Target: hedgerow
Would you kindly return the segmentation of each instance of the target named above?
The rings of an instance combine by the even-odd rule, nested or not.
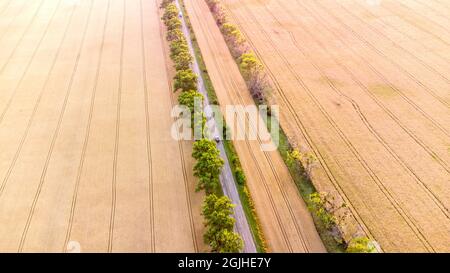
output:
[[[190,108],[194,133],[199,132],[201,133],[198,140],[194,142],[192,155],[196,162],[193,169],[195,175],[198,179],[196,190],[205,190],[206,194],[203,207],[203,213],[207,230],[204,236],[205,243],[209,245],[213,252],[240,252],[243,247],[243,242],[239,234],[233,231],[235,220],[230,216],[233,214],[231,201],[225,196],[219,198],[214,194],[220,191],[220,182],[219,178],[224,162],[217,147],[215,142],[206,138],[206,118],[201,106],[197,107],[197,103],[203,104],[203,95],[197,91],[197,76],[191,69],[193,58],[189,51],[189,48],[185,37],[182,31],[182,23],[178,16],[179,12],[172,0],[164,0],[160,6],[165,9],[162,18],[167,28],[166,38],[170,43],[170,56],[173,61],[176,72],[174,79],[174,89],[182,91],[178,97],[179,104]]]
[[[269,91],[269,85],[267,80],[267,76],[263,68],[263,66],[249,46],[244,36],[236,26],[230,22],[224,8],[223,8],[219,0],[205,0],[209,7],[224,37],[231,54],[239,65],[241,71],[251,95],[257,104],[267,104],[267,100],[266,95]]]

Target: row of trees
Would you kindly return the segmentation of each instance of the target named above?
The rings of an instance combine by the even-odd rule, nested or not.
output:
[[[205,199],[203,205],[202,213],[205,219],[205,225],[207,229],[204,235],[205,242],[209,244],[213,252],[228,253],[233,253],[240,252],[243,247],[243,242],[239,234],[233,231],[235,222],[235,219],[232,217],[234,205],[231,203],[230,199],[225,196],[218,197],[216,194],[208,194]]]
[[[368,237],[357,234],[352,235],[352,238],[346,242],[343,239],[341,228],[344,221],[348,214],[348,210],[346,210],[346,204],[337,205],[336,201],[330,194],[322,192],[315,192],[309,195],[308,206],[309,210],[317,216],[321,220],[325,227],[334,237],[339,243],[344,244],[346,252],[353,253],[369,253],[376,252],[375,242],[370,240]]]
[[[337,202],[333,196],[324,192],[314,192],[309,194],[306,201],[309,209],[320,221],[324,227],[333,237],[339,244],[344,244],[346,252],[355,253],[369,253],[377,251],[375,245],[371,240],[364,236],[353,234],[351,239],[346,242],[343,239],[342,229],[344,222],[349,215],[349,211],[346,206],[345,202]],[[311,180],[312,172],[317,162],[315,155],[309,152],[301,152],[296,149],[287,152],[287,163],[289,167],[300,167],[305,179]]]
[[[197,191],[205,190],[206,194],[202,210],[202,213],[205,219],[205,225],[207,229],[204,235],[204,240],[211,248],[212,252],[240,252],[243,247],[243,242],[239,235],[233,231],[235,221],[232,217],[234,204],[225,196],[219,197],[215,194],[220,192],[220,183],[219,178],[224,162],[220,156],[220,152],[217,148],[215,142],[206,138],[206,119],[202,109],[202,106],[204,98],[202,94],[197,91],[197,76],[191,69],[193,58],[189,51],[189,46],[182,30],[182,23],[179,17],[179,11],[173,0],[164,0],[161,5],[164,9],[164,13],[162,19],[167,28],[166,38],[170,43],[170,56],[174,63],[174,67],[176,71],[174,78],[174,87],[175,91],[181,91],[178,97],[179,104],[187,107],[191,112],[193,129],[198,126],[201,130],[193,130],[196,132],[202,132],[199,140],[194,143],[192,157],[197,160],[194,169],[194,175],[198,178]]]
[[[194,175],[198,177],[199,181],[197,186],[197,190],[205,190],[207,194],[218,192],[220,188],[220,183],[219,176],[221,172],[224,162],[220,155],[220,151],[218,150],[214,141],[204,138],[203,139],[196,141],[193,146],[193,151],[192,156],[197,162],[194,167]]]
[[[189,51],[187,41],[182,31],[182,23],[178,16],[180,12],[172,0],[164,0],[161,7],[165,9],[162,19],[167,27],[166,39],[170,42],[170,56],[173,61],[176,72],[174,79],[174,87],[175,91],[187,92],[195,97],[199,97],[202,95],[197,92],[197,76],[191,69],[193,58]]]
[[[269,90],[269,86],[263,64],[260,61],[250,47],[244,36],[235,24],[231,24],[226,11],[219,0],[205,0],[209,7],[222,33],[231,53],[239,65],[241,73],[246,81],[249,91],[257,103],[267,103],[266,95]],[[310,211],[316,215],[324,225],[326,229],[337,236],[333,236],[338,240],[341,239],[339,226],[347,215],[345,208],[345,202],[338,207],[335,201],[329,194],[316,192],[309,195],[307,200]],[[297,150],[293,150],[287,154],[287,163],[291,165],[296,164],[301,167],[303,173],[306,179],[311,180],[312,169],[315,165],[317,160],[312,153],[302,153]],[[372,243],[367,237],[356,236],[347,243],[347,252],[372,252],[376,249]]]
[[[243,76],[246,81],[248,89],[255,101],[259,104],[267,103],[266,94],[270,88],[267,80],[267,75],[264,71],[262,63],[258,59],[250,47],[244,36],[241,32],[235,25],[231,23],[224,8],[219,0],[206,0],[206,1],[223,35],[231,53],[238,63]]]
[[[197,91],[197,76],[191,68],[193,58],[189,51],[188,44],[182,30],[182,23],[179,17],[179,10],[172,0],[164,0],[161,7],[165,9],[162,18],[167,28],[166,38],[170,43],[170,56],[173,62],[176,73],[174,77],[174,91],[181,91],[181,93],[178,97],[178,104],[186,106],[191,110],[191,126],[200,126],[202,130],[205,124],[202,110],[203,99],[203,95]],[[200,121],[200,125],[195,123],[196,119]],[[199,131],[203,133],[204,130]]]

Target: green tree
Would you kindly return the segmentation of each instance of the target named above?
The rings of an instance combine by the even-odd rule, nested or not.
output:
[[[176,56],[182,52],[189,52],[188,45],[185,39],[180,39],[173,41],[170,45],[171,57],[172,59]]]
[[[172,4],[174,0],[163,0],[160,7],[164,9],[168,6],[167,5],[171,4],[171,2]]]
[[[260,73],[262,71],[263,67],[259,60],[257,58],[253,53],[243,53],[239,60],[240,62],[240,68],[243,74],[245,79],[247,80],[249,79],[256,74]]]
[[[194,166],[194,175],[198,177],[199,180],[197,186],[196,190],[199,191],[203,189],[208,193],[214,192],[218,189],[219,185],[219,179],[220,169],[223,165],[222,159],[215,156],[211,154],[204,154],[201,158]]]
[[[178,101],[180,105],[184,105],[188,107],[191,111],[191,114],[195,113],[194,112],[194,108],[196,99],[202,102],[204,98],[203,95],[195,90],[189,90],[181,93],[178,98]]]
[[[214,252],[228,253],[241,251],[243,247],[243,242],[239,235],[233,231],[235,220],[231,216],[233,213],[234,206],[229,198],[225,196],[219,198],[214,194],[210,194],[205,199],[203,204],[202,213],[205,219],[205,225],[207,230],[204,236],[205,243],[209,244]]]
[[[205,224],[208,226],[212,226],[217,229],[225,229],[232,230],[234,226],[235,220],[231,217],[230,217],[233,213],[233,208],[236,206],[232,204],[230,199],[226,196],[219,197],[214,194],[210,194],[205,198],[204,203],[202,209],[202,213],[205,219]]]
[[[238,184],[241,185],[245,185],[246,179],[245,175],[243,171],[240,167],[236,167],[235,172],[234,171],[236,179]]]
[[[230,23],[226,23],[222,25],[222,30],[224,34],[224,35],[228,36],[232,36],[232,34],[236,32],[237,31],[238,31],[237,27],[234,25]]]
[[[321,194],[316,192],[309,195],[308,206],[309,210],[315,214],[320,218],[326,229],[331,230],[332,228],[336,223],[336,219],[334,215],[327,210],[327,205],[329,200],[327,198],[325,194]]]
[[[181,51],[180,53],[173,57],[173,62],[174,60],[176,70],[185,70],[189,69],[193,59],[191,55],[188,51]]]
[[[302,166],[305,172],[306,177],[311,180],[312,171],[314,167],[317,162],[317,158],[314,154],[309,152],[303,153],[296,149],[293,150],[287,153],[287,162],[290,167],[291,167],[295,164],[299,164],[299,166]]]
[[[243,241],[239,234],[235,232],[227,230],[220,230],[216,235],[216,239],[210,244],[214,252],[215,251],[221,253],[239,253],[243,248]]]
[[[166,24],[168,30],[170,31],[176,29],[181,29],[182,24],[180,20],[176,17],[174,17],[169,19],[168,19],[165,24]]]
[[[173,18],[176,18],[178,15],[178,10],[175,4],[174,3],[170,3],[165,6],[165,10],[163,15],[162,18],[165,24],[166,24],[166,22]]]
[[[335,200],[333,196],[329,194],[324,192],[319,193],[315,192],[309,195],[308,206],[309,210],[315,214],[323,223],[326,229],[331,230],[340,226],[341,226],[345,219],[349,214],[349,212],[346,208],[345,202],[339,203]]]
[[[172,29],[174,30],[169,30],[166,35],[167,40],[171,42],[179,40],[185,40],[183,32],[179,29]]]
[[[195,142],[193,146],[193,151],[192,155],[197,161],[194,167],[194,175],[199,178],[198,184],[196,190],[198,191],[204,189],[207,193],[211,193],[217,190],[220,184],[219,177],[222,168],[224,164],[223,160],[220,156],[220,151],[218,150],[214,141],[207,139],[202,139]]]
[[[206,125],[207,121],[206,117],[203,111],[195,111],[192,116],[193,116],[192,125],[193,123],[194,134],[194,138],[195,140],[199,140],[204,139],[208,137],[208,133]]]
[[[241,44],[245,43],[245,38],[240,31],[236,26],[230,23],[226,23],[222,25],[222,30],[225,36],[234,44]]]
[[[214,141],[207,139],[203,139],[196,141],[194,144],[192,156],[193,158],[198,160],[203,154],[208,153],[214,153],[218,152],[218,150]],[[217,153],[220,154],[220,153],[221,152]]]
[[[351,240],[346,250],[346,252],[351,253],[371,253],[376,251],[375,247],[367,237],[358,237]]]
[[[203,100],[204,98],[202,94],[194,90],[190,90],[188,91],[184,91],[179,95],[178,100],[179,104],[186,106],[190,109],[191,115],[191,128],[194,129],[195,138],[200,139],[204,138],[207,131],[206,128],[206,118],[203,112]]]
[[[184,70],[178,70],[174,78],[175,82],[174,81],[174,86],[176,90],[181,89],[182,91],[193,90],[197,90],[197,76],[191,69],[188,69]]]
[[[245,38],[236,26],[230,23],[224,23],[222,26],[222,31],[223,33],[228,46],[229,47],[232,54],[235,58],[240,58],[244,53],[248,51],[249,48],[247,43],[246,42]]]

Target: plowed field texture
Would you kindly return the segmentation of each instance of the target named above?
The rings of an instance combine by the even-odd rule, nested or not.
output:
[[[158,1],[142,0],[0,0],[0,252],[184,252],[207,251],[202,239],[203,227],[200,211],[202,196],[194,191],[195,181],[192,172],[191,143],[177,141],[172,138],[170,129],[174,121],[170,114],[174,102],[169,67],[164,54],[163,31]]]
[[[265,65],[274,87],[273,97],[281,107],[281,124],[292,142],[313,152],[319,160],[313,174],[313,182],[319,190],[338,194],[348,204],[354,219],[364,231],[380,243],[382,250],[388,252],[450,252],[450,9],[450,2],[442,0],[230,0],[221,0],[232,20],[246,36],[252,48]]]

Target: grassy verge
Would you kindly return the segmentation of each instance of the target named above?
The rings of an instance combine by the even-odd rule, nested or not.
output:
[[[264,253],[267,251],[264,237],[260,227],[259,221],[257,217],[253,202],[248,189],[245,183],[236,183],[236,185],[240,198],[243,209],[247,217],[248,222],[254,239],[257,250],[260,253]],[[235,181],[239,181],[236,174],[237,172],[237,168],[240,168],[240,163],[233,145],[231,141],[227,140],[224,140],[225,151],[227,155],[228,159],[232,160],[231,168]]]
[[[289,151],[293,148],[290,143],[287,136],[280,125],[279,127],[279,143],[278,150],[290,173],[301,196],[308,206],[309,204],[309,195],[317,191],[312,182],[305,174],[305,171],[302,165],[297,163],[295,164],[288,164],[287,160]],[[311,213],[316,228],[328,252],[335,253],[340,253],[345,252],[345,246],[337,242],[321,220],[315,213]],[[271,130],[271,123],[273,119],[263,118],[269,131]],[[276,119],[275,122],[279,122]]]
[[[215,105],[219,105],[219,103],[215,92],[205,64],[202,56],[200,48],[196,40],[194,32],[184,4],[184,1],[180,0],[181,9],[183,14],[190,33],[191,40],[195,55],[195,57],[202,75],[203,80],[210,104]]]
[[[245,185],[245,183],[243,184],[236,183],[236,185],[244,211],[252,233],[256,247],[258,252],[262,253],[266,252],[266,245],[256,213],[251,197]],[[191,24],[183,0],[180,1],[182,11],[191,36],[192,45],[195,53],[195,57],[199,66],[210,103],[212,104],[219,105],[219,102],[210,78],[205,64]],[[225,140],[223,143],[232,171],[234,177],[234,181],[238,181],[236,175],[236,170],[240,165],[237,153],[231,141]],[[232,164],[237,160],[238,164]],[[223,191],[219,194],[223,195]]]

